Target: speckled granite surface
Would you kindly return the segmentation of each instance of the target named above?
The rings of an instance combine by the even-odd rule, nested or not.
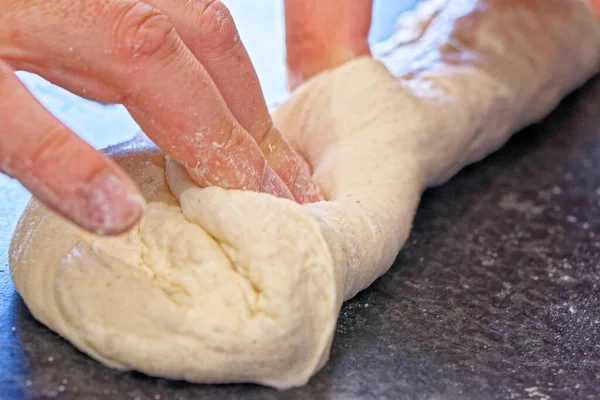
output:
[[[14,225],[28,195],[3,177],[0,183],[0,399],[241,399],[600,399],[600,199],[600,77],[570,97],[546,121],[517,135],[505,148],[477,165],[467,168],[447,184],[426,192],[417,216],[411,238],[390,271],[343,307],[329,364],[304,387],[284,392],[248,385],[204,386],[173,382],[109,370],[80,353],[32,319],[10,282],[6,260],[7,245]]]

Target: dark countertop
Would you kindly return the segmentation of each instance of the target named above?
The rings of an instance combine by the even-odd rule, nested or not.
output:
[[[135,373],[122,373],[107,369],[79,352],[33,319],[11,284],[6,259],[7,246],[15,222],[28,196],[11,181],[0,177],[0,389],[0,399],[226,399],[230,398],[263,399],[585,399],[600,398],[600,257],[600,77],[569,97],[547,120],[518,134],[507,146],[484,161],[467,168],[449,182],[424,194],[412,235],[390,271],[343,307],[329,362],[305,387],[283,392],[251,385],[202,386],[151,378]]]

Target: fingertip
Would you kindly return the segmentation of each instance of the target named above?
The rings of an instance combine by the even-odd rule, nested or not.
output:
[[[126,177],[111,171],[103,171],[93,178],[89,185],[83,192],[83,196],[77,201],[81,204],[73,208],[74,219],[87,230],[100,235],[119,235],[131,229],[141,218],[146,208],[146,201],[131,181]]]

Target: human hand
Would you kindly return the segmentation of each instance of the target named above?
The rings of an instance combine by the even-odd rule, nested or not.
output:
[[[0,171],[16,178],[45,204],[85,229],[102,234],[119,234],[131,228],[142,216],[144,201],[134,184],[117,165],[85,143],[57,120],[31,95],[14,74],[15,69],[33,72],[78,95],[105,103],[122,103],[147,135],[171,157],[185,166],[193,179],[201,186],[218,185],[226,188],[262,191],[303,203],[320,200],[318,189],[311,179],[308,166],[291,148],[273,126],[257,77],[227,9],[221,2],[212,0],[82,0],[78,1],[62,0],[0,0],[0,167]]]

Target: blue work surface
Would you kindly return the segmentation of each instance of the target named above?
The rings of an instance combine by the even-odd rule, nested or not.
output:
[[[0,177],[0,399],[226,399],[230,398],[263,399],[571,399],[600,398],[600,142],[600,79],[593,80],[565,101],[546,121],[517,135],[507,146],[481,163],[467,168],[447,184],[425,193],[411,237],[390,272],[343,307],[329,362],[305,387],[283,392],[251,385],[194,385],[110,370],[82,354],[33,319],[15,291],[8,274],[7,249],[14,225],[29,196],[16,182]],[[229,4],[254,61],[270,103],[285,98],[281,1],[229,0]],[[40,100],[76,132],[98,148],[133,138],[138,128],[120,106],[107,107],[81,100],[31,75],[21,76]],[[373,42],[388,36],[397,13],[414,2],[376,1]]]

